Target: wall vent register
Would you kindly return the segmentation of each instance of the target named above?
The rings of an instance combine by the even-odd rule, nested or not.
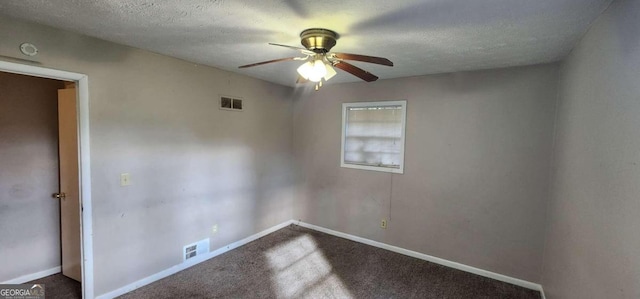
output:
[[[243,99],[235,97],[225,96],[221,96],[220,99],[220,109],[225,110],[242,111],[243,109]]]
[[[209,245],[210,243],[208,238],[199,241],[195,243],[190,244],[183,247],[183,261],[193,258],[197,256],[205,254],[209,252]]]

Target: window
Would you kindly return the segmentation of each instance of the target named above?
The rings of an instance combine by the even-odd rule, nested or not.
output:
[[[403,173],[406,108],[406,101],[383,101],[375,102],[343,103],[341,162],[342,167],[398,173]]]

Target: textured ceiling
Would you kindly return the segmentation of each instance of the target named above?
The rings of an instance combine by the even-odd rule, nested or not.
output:
[[[239,65],[297,55],[294,50],[266,45],[270,42],[300,46],[299,33],[306,28],[317,27],[332,29],[341,35],[333,51],[387,57],[395,63],[394,68],[363,63],[353,63],[384,79],[438,73],[543,63],[560,60],[569,52],[595,18],[607,7],[611,0],[379,0],[372,1],[302,0],[225,1],[221,0],[73,0],[2,0],[0,4],[0,14],[32,21],[179,58],[235,72],[285,85],[293,86],[296,78],[295,70],[301,62],[291,61],[238,70]],[[338,69],[339,74],[329,82],[351,82],[360,80]]]

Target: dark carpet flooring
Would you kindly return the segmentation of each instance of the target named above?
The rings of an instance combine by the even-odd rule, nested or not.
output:
[[[53,275],[31,281],[25,284],[45,284],[45,297],[48,299],[55,299],[59,298],[70,299],[78,299],[82,298],[82,292],[80,283],[59,273]]]
[[[292,225],[241,247],[124,295],[119,298],[497,298],[503,299],[516,298],[540,298],[539,292],[512,285],[366,245]]]

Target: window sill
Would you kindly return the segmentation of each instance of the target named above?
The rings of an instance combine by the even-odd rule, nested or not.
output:
[[[400,168],[395,168],[381,167],[373,166],[361,165],[353,164],[341,163],[341,167],[345,168],[349,168],[356,169],[373,171],[384,172],[400,174],[404,173],[402,165]]]

